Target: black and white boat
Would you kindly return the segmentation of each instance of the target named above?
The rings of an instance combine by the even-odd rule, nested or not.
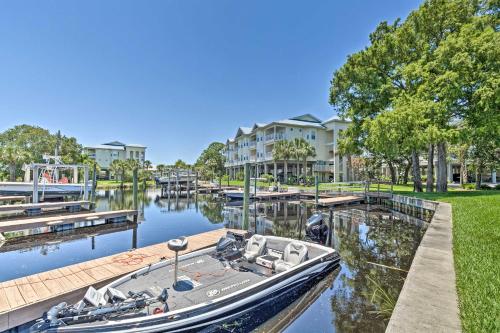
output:
[[[225,237],[221,238],[216,246],[187,254],[178,257],[177,252],[187,249],[187,239],[183,238],[168,241],[169,248],[176,253],[175,259],[161,261],[120,278],[98,290],[91,287],[82,300],[72,306],[62,303],[53,307],[31,327],[31,332],[177,332],[196,331],[216,324],[233,320],[281,296],[291,289],[319,277],[337,266],[340,258],[334,249],[312,243],[279,237],[254,235],[247,241],[237,234],[228,233]]]

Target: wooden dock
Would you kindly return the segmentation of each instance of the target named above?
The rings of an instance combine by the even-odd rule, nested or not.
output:
[[[66,209],[72,212],[79,211],[81,207],[86,205],[90,205],[89,201],[65,201],[60,202],[54,202],[34,203],[16,204],[0,205],[0,212],[11,211],[23,211],[30,215],[34,215],[41,214],[43,210],[54,209]]]
[[[250,193],[250,198],[252,199],[256,198],[258,200],[266,200],[281,199],[285,199],[296,198],[300,197],[300,192],[296,191],[279,192],[267,191],[258,191],[255,196],[254,193]]]
[[[360,204],[364,202],[364,197],[358,196],[354,196],[351,195],[347,196],[342,196],[326,198],[322,198],[318,200],[318,204],[319,206],[328,207],[332,207],[341,205],[356,204]]]
[[[125,217],[132,215],[137,215],[137,210],[118,210],[116,211],[99,212],[72,214],[58,215],[43,217],[29,218],[15,219],[0,221],[0,233],[11,231],[15,231],[35,228],[40,227],[67,224],[83,221],[93,221],[103,219],[110,220],[118,218]]]
[[[89,286],[99,288],[119,277],[152,263],[156,263],[162,258],[171,258],[176,254],[169,250],[166,242],[142,248],[52,270],[0,283],[0,331],[10,329],[38,318],[53,305],[63,301],[74,302],[82,298]],[[187,237],[190,244],[184,253],[190,252],[215,245],[219,238],[231,229],[219,229]],[[230,230],[234,232],[245,233],[241,230]]]

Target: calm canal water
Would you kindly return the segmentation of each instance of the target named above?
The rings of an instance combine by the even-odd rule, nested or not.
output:
[[[390,316],[415,252],[427,226],[423,221],[376,206],[360,206],[343,209],[334,213],[332,224],[319,235],[306,234],[305,222],[314,212],[313,207],[297,203],[269,202],[251,205],[251,221],[247,229],[257,233],[311,240],[334,247],[341,255],[341,265],[322,280],[300,290],[293,291],[286,298],[259,312],[232,323],[214,327],[212,331],[238,332],[279,330],[286,326],[286,332],[383,332]],[[211,196],[198,196],[198,200],[182,198],[160,199],[156,190],[149,190],[139,195],[138,205],[140,212],[137,225],[129,224],[103,225],[51,234],[24,237],[4,244],[0,249],[0,282],[128,250],[134,247],[141,247],[158,243],[183,235],[190,235],[223,227],[243,228],[241,207],[227,205],[221,200]],[[130,191],[98,191],[95,210],[101,211],[133,208],[133,199]]]

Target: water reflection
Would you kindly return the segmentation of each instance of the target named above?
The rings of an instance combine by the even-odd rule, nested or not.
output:
[[[254,314],[249,319],[251,323],[246,325],[243,317],[236,325],[216,327],[218,331],[245,332],[256,328],[262,332],[285,329],[289,332],[310,332],[312,327],[321,332],[352,332],[359,331],[380,332],[384,331],[417,247],[427,225],[420,220],[377,206],[358,206],[332,211],[317,211],[313,206],[298,202],[267,202],[250,204],[250,224],[246,229],[256,233],[316,241],[335,248],[341,255],[340,267],[328,278],[314,284],[313,289],[295,293],[290,297],[267,308],[264,317]],[[0,281],[7,280],[125,251],[131,248],[155,244],[184,235],[190,235],[224,227],[243,228],[242,208],[233,202],[231,207],[213,195],[193,195],[188,198],[182,197],[159,198],[159,191],[140,191],[136,203],[131,191],[98,191],[96,199],[96,211],[138,209],[139,215],[137,223],[107,224],[55,233],[20,238],[6,242],[0,249],[0,267],[10,267],[0,271]],[[307,221],[315,214],[320,214],[323,220],[316,229],[307,228]]]
[[[312,240],[334,247],[341,255],[341,266],[337,277],[328,293],[329,321],[322,320],[308,309],[304,312],[303,317],[310,316],[312,321],[321,321],[319,331],[329,331],[333,328],[339,332],[369,331],[374,332],[383,332],[389,319],[415,252],[425,231],[426,223],[414,218],[374,206],[359,206],[354,208],[331,211],[316,211],[313,207],[298,203],[274,202],[276,203],[258,203],[251,210],[250,230],[261,233],[294,238]],[[227,225],[234,228],[242,227],[242,213],[239,207],[225,207],[225,214]],[[306,222],[312,215],[318,213],[323,216],[323,221],[315,234],[306,229]],[[300,332],[307,331],[307,320],[301,318],[298,322],[291,325],[287,330]]]

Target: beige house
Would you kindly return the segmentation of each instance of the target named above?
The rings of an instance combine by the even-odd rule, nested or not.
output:
[[[133,159],[138,161],[142,164],[146,160],[145,153],[147,147],[139,144],[127,144],[117,141],[116,141],[94,146],[88,146],[84,148],[85,153],[90,157],[96,160],[101,169],[101,176],[104,177],[109,178],[110,175],[109,168],[111,164],[114,160],[122,160]]]
[[[304,172],[302,160],[297,166],[297,161],[293,160],[288,161],[287,175],[285,176],[284,161],[274,160],[273,153],[274,144],[281,140],[292,140],[296,138],[303,138],[315,148],[316,156],[307,160],[307,170],[308,174],[316,173],[322,182],[332,180],[336,182],[348,181],[347,176],[347,161],[339,153],[337,147],[339,133],[347,128],[349,122],[336,117],[323,121],[310,114],[306,114],[297,117],[265,123],[256,123],[251,127],[239,127],[234,138],[228,139],[226,143],[226,167],[230,178],[234,178],[238,172],[242,172],[245,163],[250,163],[256,167],[258,177],[263,174],[271,174],[282,182],[285,178]]]

